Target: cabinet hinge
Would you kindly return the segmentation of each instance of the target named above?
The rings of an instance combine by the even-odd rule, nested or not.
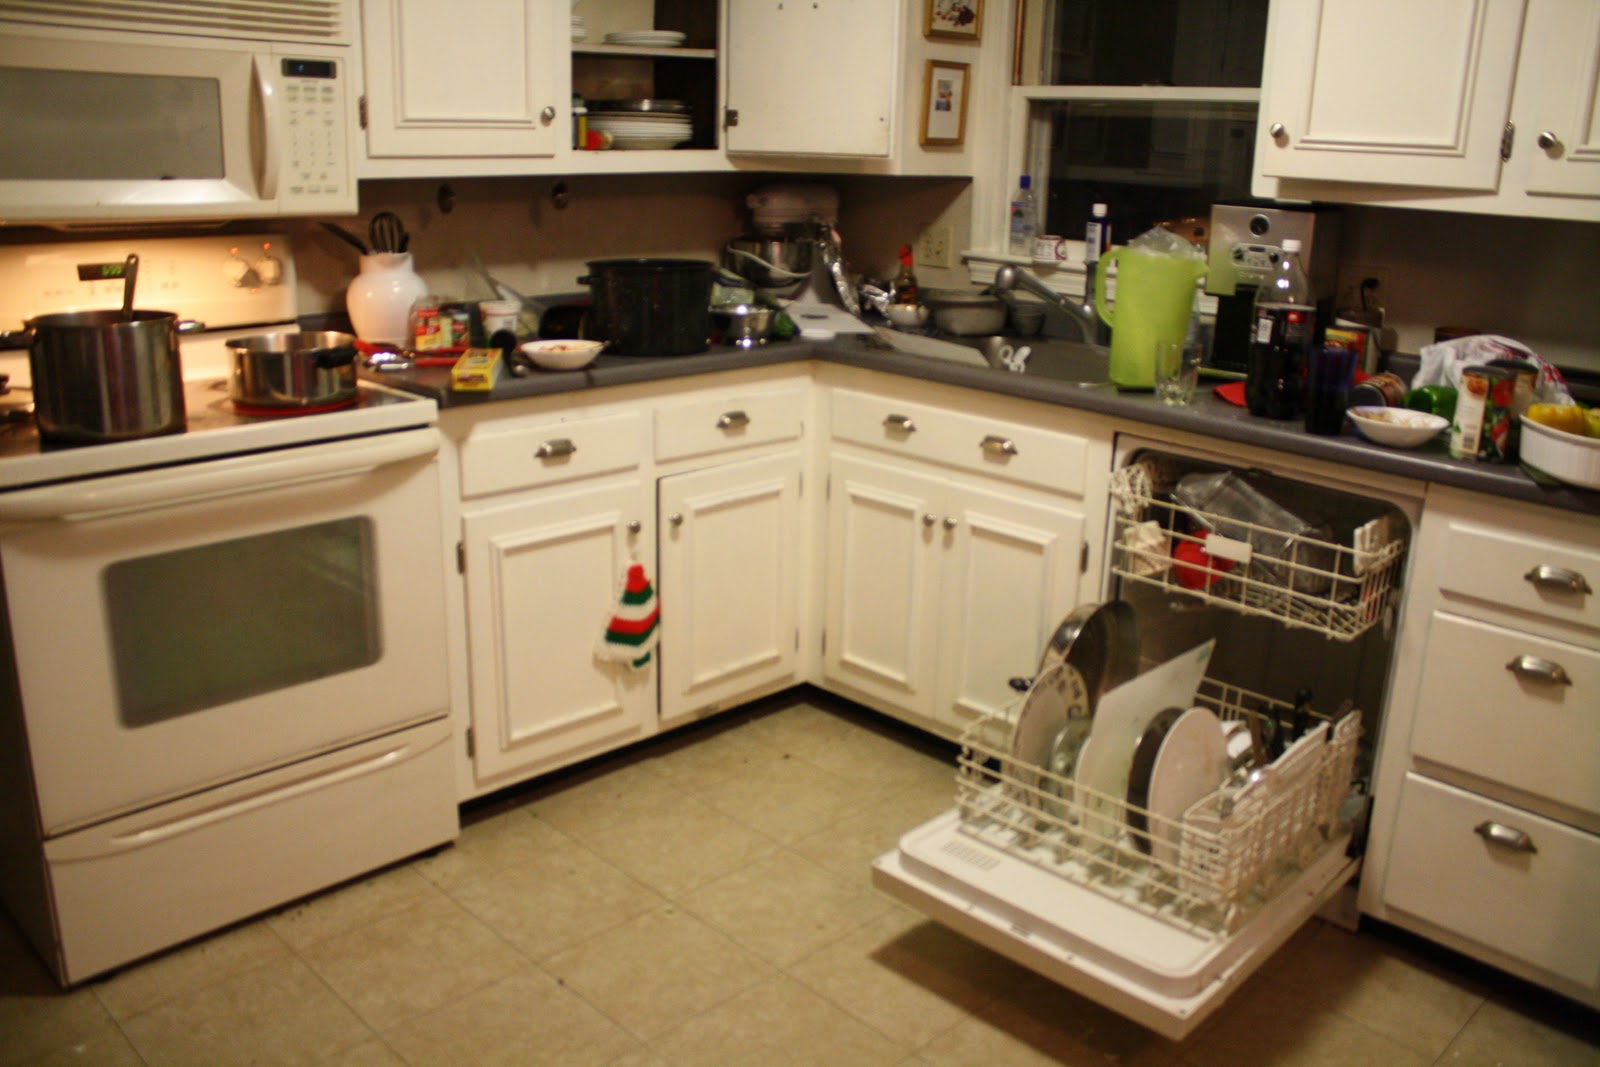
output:
[[[739,111],[730,107],[725,109],[724,125],[728,128],[737,127],[739,120]]]
[[[794,630],[794,648],[797,653],[800,649],[800,631],[798,627]]]
[[[825,630],[821,633],[820,651],[824,654],[826,654],[827,646],[827,634]]]
[[[1504,161],[1510,161],[1515,131],[1514,123],[1508,122],[1504,128],[1500,150],[1500,158]]]
[[[1083,542],[1080,546],[1080,573],[1087,573],[1089,561],[1089,546],[1087,542]]]
[[[368,99],[363,93],[358,99],[358,107],[359,125],[361,129],[367,129],[369,124],[368,109]]]
[[[458,541],[456,548],[456,562],[458,573],[464,574],[465,570],[465,557],[464,542]]]
[[[826,478],[825,483],[825,501],[831,501],[831,471]]]
[[[475,733],[474,728],[469,726],[466,731],[465,735],[466,751],[468,758],[475,758]]]

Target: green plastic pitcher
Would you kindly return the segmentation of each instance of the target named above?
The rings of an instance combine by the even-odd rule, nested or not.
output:
[[[1196,282],[1205,273],[1206,261],[1146,250],[1136,246],[1117,246],[1100,260],[1095,279],[1095,306],[1100,318],[1113,329],[1110,351],[1109,378],[1120,389],[1152,389],[1154,385],[1155,351],[1158,340],[1181,341],[1185,338],[1196,297]],[[1115,309],[1108,308],[1106,297],[1106,278],[1113,263],[1118,263]]]

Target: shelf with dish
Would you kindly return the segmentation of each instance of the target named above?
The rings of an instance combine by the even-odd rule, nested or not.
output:
[[[597,43],[574,43],[571,50],[574,56],[599,56],[635,59],[696,60],[715,60],[719,52],[713,48],[667,47],[652,47]]]

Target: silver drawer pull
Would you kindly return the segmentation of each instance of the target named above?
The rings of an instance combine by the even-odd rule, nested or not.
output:
[[[882,425],[886,428],[903,432],[908,434],[915,432],[917,428],[914,422],[910,417],[898,414],[889,414],[883,421]]]
[[[569,439],[563,438],[558,438],[543,442],[534,453],[535,458],[543,459],[558,458],[569,456],[577,451],[576,445]]]
[[[1524,831],[1492,821],[1485,821],[1474,827],[1474,831],[1488,843],[1519,852],[1536,853],[1537,850],[1529,835]]]
[[[751,422],[749,417],[743,410],[735,410],[723,414],[717,419],[716,426],[720,429],[734,429],[746,427]]]
[[[922,518],[923,525],[927,527],[931,527],[935,525],[938,520],[936,516],[930,513],[925,513]]]
[[[1519,677],[1559,685],[1571,686],[1574,682],[1561,665],[1539,657],[1523,654],[1506,663],[1506,669]]]
[[[1019,451],[1011,439],[993,435],[986,435],[980,443],[981,449],[986,453],[998,455],[1017,455]]]
[[[1551,588],[1558,591],[1585,594],[1591,594],[1593,590],[1583,575],[1570,569],[1548,565],[1539,565],[1526,573],[1523,578],[1537,586]]]

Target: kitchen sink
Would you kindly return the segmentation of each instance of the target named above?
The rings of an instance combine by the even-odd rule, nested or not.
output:
[[[1108,383],[1109,348],[1088,343],[1040,336],[1016,337],[995,335],[977,337],[953,338],[957,343],[978,350],[989,365],[1003,371],[1008,369],[1003,361],[1003,350],[1008,347],[1015,353],[1021,353],[1025,347],[1030,351],[1023,374],[1085,385]]]

